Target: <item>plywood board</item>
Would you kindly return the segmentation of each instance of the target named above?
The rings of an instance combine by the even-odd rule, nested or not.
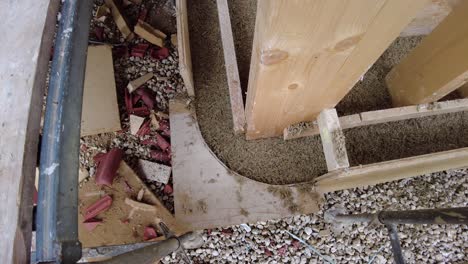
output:
[[[2,38],[2,46],[0,50],[0,101],[2,106],[0,112],[0,197],[2,202],[0,206],[0,263],[30,263],[33,194],[35,173],[37,161],[38,142],[44,90],[54,34],[56,19],[60,1],[56,0],[39,0],[35,1],[0,1],[0,16],[2,21],[0,25],[0,34]]]
[[[177,30],[177,41],[178,45],[177,45],[179,56],[179,69],[189,96],[194,96],[194,84],[192,72],[192,65],[190,49],[189,31],[188,24],[187,7],[186,0],[176,0]]]
[[[81,123],[81,136],[85,136],[117,131],[121,129],[119,110],[117,100],[112,54],[112,46],[102,45],[100,46],[89,46],[88,51],[85,76],[83,96],[82,116]]]
[[[157,227],[160,220],[169,227],[169,229],[178,235],[184,234],[188,231],[176,222],[173,216],[147,187],[127,164],[122,161],[118,170],[118,175],[114,180],[112,187],[100,187],[95,184],[94,179],[82,184],[79,190],[79,238],[83,247],[92,247],[118,245],[136,243],[144,241],[143,233],[145,226],[150,226]],[[87,231],[83,224],[83,214],[86,208],[101,198],[106,195],[111,195],[114,200],[109,210],[96,216],[104,221],[92,231]],[[131,207],[124,202],[127,197],[136,200],[138,192],[142,189],[145,189],[142,202],[153,205],[155,212],[148,212],[137,210],[131,213]],[[125,219],[129,219],[128,223],[124,223]],[[164,239],[161,236],[158,240]]]
[[[387,86],[395,106],[402,106],[433,102],[438,100],[466,83],[468,79],[468,34],[468,1],[462,1],[447,18],[435,28],[433,32],[429,35],[398,64],[390,72],[386,78]]]
[[[201,135],[192,107],[183,100],[178,100],[170,102],[170,115],[173,158],[172,163],[174,187],[174,198],[176,219],[191,229],[202,229],[228,226],[243,223],[251,223],[271,219],[275,219],[295,214],[306,214],[316,212],[321,198],[315,191],[310,183],[279,186],[260,183],[239,175],[222,164],[206,145]]]
[[[332,108],[342,99],[360,77],[377,59],[423,6],[428,2],[424,0],[409,1],[403,0],[377,0],[343,1],[339,0],[293,1],[280,0],[276,1],[258,0],[257,15],[246,106],[247,128],[247,139],[254,139],[281,135],[284,128],[295,123],[314,120],[323,109]]]
[[[338,119],[343,130],[344,129],[384,123],[409,119],[457,112],[468,111],[468,99],[457,99],[459,100],[454,100],[430,103],[411,106],[364,112],[357,114],[347,116],[343,116]],[[284,130],[283,134],[284,140],[289,140],[302,137],[318,135],[320,132],[317,122],[307,122],[309,123],[298,124],[290,126]]]

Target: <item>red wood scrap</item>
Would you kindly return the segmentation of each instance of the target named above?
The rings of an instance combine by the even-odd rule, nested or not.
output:
[[[139,89],[135,90],[135,93],[139,95],[145,104],[150,110],[154,109],[154,106],[155,96],[153,92],[153,91],[146,87],[141,87],[143,88],[137,88]]]
[[[150,110],[145,106],[141,106],[143,107],[133,108],[131,113],[141,117],[146,117],[150,114]]]
[[[160,149],[162,149],[164,151],[168,150],[171,147],[167,140],[163,137],[157,133],[155,133],[155,136],[157,140],[157,143]]]
[[[150,53],[150,56],[155,59],[160,60],[167,58],[169,55],[169,49],[165,47],[163,47],[159,49],[152,49]]]
[[[132,104],[135,105],[136,105],[141,98],[141,95],[135,94],[131,94],[132,98]]]
[[[141,43],[133,47],[131,51],[131,56],[138,57],[144,57],[145,54],[147,49],[149,48],[149,44]]]
[[[150,152],[151,158],[155,159],[156,160],[161,162],[168,163],[171,161],[170,153],[166,153],[162,151],[158,150],[154,150]]]
[[[114,178],[115,177],[121,161],[122,159],[123,153],[122,149],[114,148],[104,155],[99,154],[95,156],[95,160],[98,163],[95,177],[95,181],[97,185],[104,185],[111,186]]]
[[[100,41],[104,41],[104,28],[97,26],[94,29],[94,34],[97,40]]]
[[[112,203],[112,197],[109,195],[107,195],[102,198],[94,203],[86,209],[85,216],[84,215],[85,222],[93,218],[102,212],[103,212],[110,208],[110,207]]]
[[[156,238],[157,238],[157,234],[155,229],[153,227],[147,226],[146,228],[145,226],[144,233],[144,240],[150,240]]]
[[[97,226],[98,225],[103,222],[101,221],[103,220],[93,218],[88,220],[87,220],[84,222],[83,223],[85,228],[90,232],[94,230]]]
[[[148,121],[145,121],[136,134],[137,136],[142,137],[147,135],[150,134],[151,130],[150,125],[150,120],[146,120]]]
[[[168,195],[172,194],[173,193],[173,189],[171,185],[170,184],[166,184],[163,190],[164,193]]]

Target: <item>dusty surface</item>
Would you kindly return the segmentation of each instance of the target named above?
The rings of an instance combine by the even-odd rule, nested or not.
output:
[[[268,183],[282,184],[309,181],[326,172],[326,167],[319,136],[293,140],[285,142],[281,139],[268,139],[247,142],[242,136],[235,136],[232,131],[232,122],[217,13],[215,0],[201,0],[188,3],[190,36],[197,101],[197,113],[203,136],[210,147],[227,166],[243,175],[252,179]],[[466,128],[468,117],[467,113],[460,113],[358,128],[345,131],[349,159],[351,166],[407,157],[468,146],[468,132]],[[391,107],[391,101],[384,82],[385,75],[401,58],[421,41],[420,37],[398,38],[355,87],[337,106],[339,116]],[[256,1],[241,0],[229,2],[239,68],[242,85],[245,89],[247,83],[255,19]]]
[[[205,242],[202,248],[188,251],[189,255],[195,263],[288,263],[299,264],[326,263],[323,258],[290,236],[289,232],[299,237],[321,254],[330,257],[336,264],[361,263],[370,263],[371,258],[374,264],[394,263],[387,231],[382,227],[359,224],[345,226],[343,230],[338,230],[323,218],[329,208],[342,209],[344,213],[374,213],[380,210],[408,210],[432,208],[461,207],[468,205],[466,197],[468,184],[467,170],[445,171],[368,187],[358,188],[326,194],[326,201],[318,213],[311,215],[301,215],[282,219],[248,224],[221,229],[205,230],[203,237]],[[398,225],[399,236],[406,263],[467,263],[468,229],[467,225]],[[180,263],[180,259],[171,256],[164,259],[162,263]]]
[[[234,135],[232,127],[232,121],[220,34],[216,3],[211,0],[202,0],[200,1],[188,1],[190,37],[194,79],[196,89],[197,105],[197,115],[203,136],[210,147],[227,166],[243,175],[252,179],[264,182],[283,184],[308,181],[313,179],[315,175],[326,173],[326,166],[319,137],[312,137],[286,142],[281,139],[269,139],[247,142],[243,135]],[[240,1],[239,3],[247,4],[249,1]],[[237,20],[234,25],[241,23]]]

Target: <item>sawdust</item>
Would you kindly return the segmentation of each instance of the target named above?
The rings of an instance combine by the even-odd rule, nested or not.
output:
[[[291,140],[286,142],[279,138],[246,141],[243,135],[234,135],[232,127],[232,121],[219,26],[215,0],[200,0],[188,2],[188,11],[191,49],[195,86],[197,115],[202,134],[208,145],[218,157],[231,169],[246,177],[259,181],[272,184],[286,184],[310,181],[327,172],[320,137],[316,136]],[[347,152],[352,166],[425,154],[468,146],[468,131],[467,127],[468,117],[466,112],[409,120],[345,130]],[[421,37],[398,38],[356,85],[352,90],[336,107],[340,116],[381,109],[392,108],[391,100],[384,81],[386,74],[414,47],[421,41]],[[230,0],[229,4],[241,83],[245,95],[248,79],[252,43],[255,23],[256,1],[244,0]],[[457,96],[453,93],[442,100],[452,99]]]
[[[292,193],[291,189],[289,187],[277,186],[270,186],[266,189],[273,194],[273,196],[277,197],[282,200],[283,206],[286,207],[293,213],[298,211],[299,207],[295,202]]]
[[[346,143],[344,134],[342,130],[336,130],[331,133],[331,136],[334,143],[333,147],[333,151],[339,166],[342,167],[348,165],[342,163],[347,160],[346,158],[347,154],[346,147],[345,143]]]

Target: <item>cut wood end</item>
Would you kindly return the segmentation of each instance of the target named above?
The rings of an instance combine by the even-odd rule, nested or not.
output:
[[[135,25],[134,32],[142,38],[157,46],[162,47],[164,46],[164,41],[167,37],[167,35],[161,31],[152,27],[151,25],[141,20],[138,20],[137,24]]]

